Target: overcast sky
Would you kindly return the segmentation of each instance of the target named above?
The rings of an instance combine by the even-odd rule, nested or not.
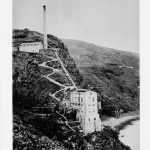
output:
[[[81,40],[93,43],[102,46],[124,50],[138,53],[139,49],[139,23],[138,25],[139,19],[139,11],[138,0],[45,0],[47,5],[47,27],[48,33],[52,34],[60,38],[67,39],[74,39]],[[29,28],[27,29],[43,32],[42,25],[42,10],[43,0],[13,0],[13,28]]]

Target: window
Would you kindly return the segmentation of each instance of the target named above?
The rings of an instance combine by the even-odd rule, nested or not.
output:
[[[83,98],[81,96],[81,102],[83,102]]]
[[[96,120],[96,118],[93,119]]]
[[[90,123],[90,119],[89,117],[89,121]]]
[[[94,96],[93,98],[93,103],[94,101]]]
[[[77,102],[77,97],[75,97],[75,102]]]
[[[78,96],[78,101],[80,104],[80,98]]]

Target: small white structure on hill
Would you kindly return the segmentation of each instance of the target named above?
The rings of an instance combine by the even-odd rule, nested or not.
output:
[[[22,51],[35,53],[39,53],[39,50],[44,48],[43,47],[43,46],[41,42],[27,42],[29,43],[24,43],[20,44],[19,49],[19,51]]]
[[[74,108],[78,109],[77,116],[77,120],[81,122],[81,126],[85,134],[90,133],[96,131],[101,131],[101,127],[102,125],[101,121],[99,117],[98,110],[97,97],[97,93],[92,91],[90,91],[83,89],[79,89],[71,93],[71,99],[70,106],[72,106]]]

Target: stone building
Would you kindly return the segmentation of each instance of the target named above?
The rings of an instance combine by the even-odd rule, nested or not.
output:
[[[40,49],[43,49],[43,46],[41,42],[27,42],[29,43],[24,43],[20,44],[19,49],[19,51],[22,51],[35,53],[39,53]]]
[[[76,119],[81,122],[81,126],[85,134],[90,133],[96,131],[101,131],[101,127],[102,125],[101,121],[99,117],[98,111],[97,94],[96,92],[85,90],[87,89],[79,89],[71,93],[71,97],[70,106],[76,109],[77,109],[77,114]]]

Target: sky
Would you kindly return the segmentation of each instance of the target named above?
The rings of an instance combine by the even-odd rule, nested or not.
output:
[[[31,30],[38,31],[42,33],[43,32],[42,21],[42,7],[44,3],[46,3],[47,11],[47,32],[56,36],[62,39],[73,39],[80,40],[103,46],[120,50],[129,51],[139,53],[139,0],[13,0],[13,28],[18,29],[22,29],[27,28]]]

